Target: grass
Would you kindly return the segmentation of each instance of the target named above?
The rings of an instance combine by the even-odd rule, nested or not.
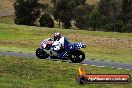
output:
[[[13,24],[14,24],[14,16],[4,16],[0,17],[0,23]]]
[[[59,32],[66,36],[69,40],[71,42],[76,42],[74,41],[81,42],[85,42],[88,48],[82,49],[85,53],[87,58],[90,59],[103,60],[110,61],[110,60],[114,61],[123,62],[132,63],[132,39],[132,33],[123,33],[105,32],[101,32],[97,31],[95,32],[91,31],[79,30],[70,30],[54,28],[35,27],[33,26],[20,26],[12,24],[8,24],[0,23],[0,51],[10,51],[19,52],[34,53],[37,48],[38,48],[40,44],[45,38],[52,37],[55,32]]]
[[[0,68],[1,66],[0,73],[0,87],[3,88],[71,88],[72,85],[72,88],[111,88],[131,88],[132,86],[132,84],[131,83],[127,84],[91,84],[81,85],[77,84],[76,79],[76,78],[78,75],[78,68],[81,67],[85,69],[86,69],[87,74],[130,74],[132,77],[132,72],[131,70],[127,70],[110,68],[104,68],[92,66],[86,65],[88,66],[86,66],[79,64],[74,64],[62,62],[62,63],[54,61],[45,60],[35,59],[22,58],[5,56],[0,56]]]
[[[0,10],[2,10],[2,3],[0,1]]]

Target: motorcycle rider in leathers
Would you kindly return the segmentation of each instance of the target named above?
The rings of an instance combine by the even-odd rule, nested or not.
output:
[[[69,41],[68,41],[66,37],[63,36],[58,32],[54,34],[54,43],[52,45],[54,46],[55,45],[57,46],[53,48],[54,51],[59,52],[60,52],[67,48],[67,46],[71,45]]]

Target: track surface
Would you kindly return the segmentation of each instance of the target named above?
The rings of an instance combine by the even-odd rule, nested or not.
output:
[[[115,62],[100,61],[93,60],[85,60],[80,64],[89,65],[95,66],[106,67],[110,67],[122,69],[132,70],[132,64],[123,63]],[[9,52],[0,52],[0,56],[15,56],[19,57],[32,58],[37,58],[35,54],[29,54],[23,53]],[[67,62],[72,62],[68,60],[66,60],[68,61],[64,60],[57,59],[58,60],[56,61]],[[56,59],[50,59],[52,60],[56,60]]]

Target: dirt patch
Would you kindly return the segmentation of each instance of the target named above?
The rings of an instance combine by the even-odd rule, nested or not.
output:
[[[20,40],[22,41],[14,40],[15,41],[7,40],[1,40],[0,43],[2,45],[14,45],[12,46],[16,45],[14,46],[20,46],[33,47],[38,45],[40,44],[33,42],[35,41],[31,39],[31,40],[26,41],[28,40]]]
[[[124,49],[128,49],[132,50],[132,40],[126,39],[124,39],[110,38],[95,36],[80,35],[76,34],[72,35],[72,34],[73,33],[69,34],[70,35],[66,37],[68,38],[71,43],[71,41],[73,42],[77,41],[78,42],[83,42],[87,44],[88,46],[95,47],[104,47],[111,48],[116,49],[114,48]],[[0,44],[14,44],[24,46],[39,46],[42,41],[43,41],[45,37],[42,38],[38,40],[34,39],[24,40],[23,39],[19,40],[2,40],[1,39]]]
[[[92,36],[82,35],[75,35],[77,34],[73,35],[75,36],[71,35],[68,37],[72,40],[73,40],[85,42],[88,46],[91,46],[95,47],[93,46],[98,47],[98,46],[101,47],[116,48],[120,48],[124,49],[127,48],[132,49],[132,40],[126,39],[122,39],[112,38],[108,38],[96,36]]]

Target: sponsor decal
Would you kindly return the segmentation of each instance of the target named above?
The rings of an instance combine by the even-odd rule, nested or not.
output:
[[[79,70],[79,74],[77,78],[77,82],[80,84],[89,83],[129,83],[131,80],[130,75],[126,74],[86,74],[86,71],[84,69],[80,67]]]

